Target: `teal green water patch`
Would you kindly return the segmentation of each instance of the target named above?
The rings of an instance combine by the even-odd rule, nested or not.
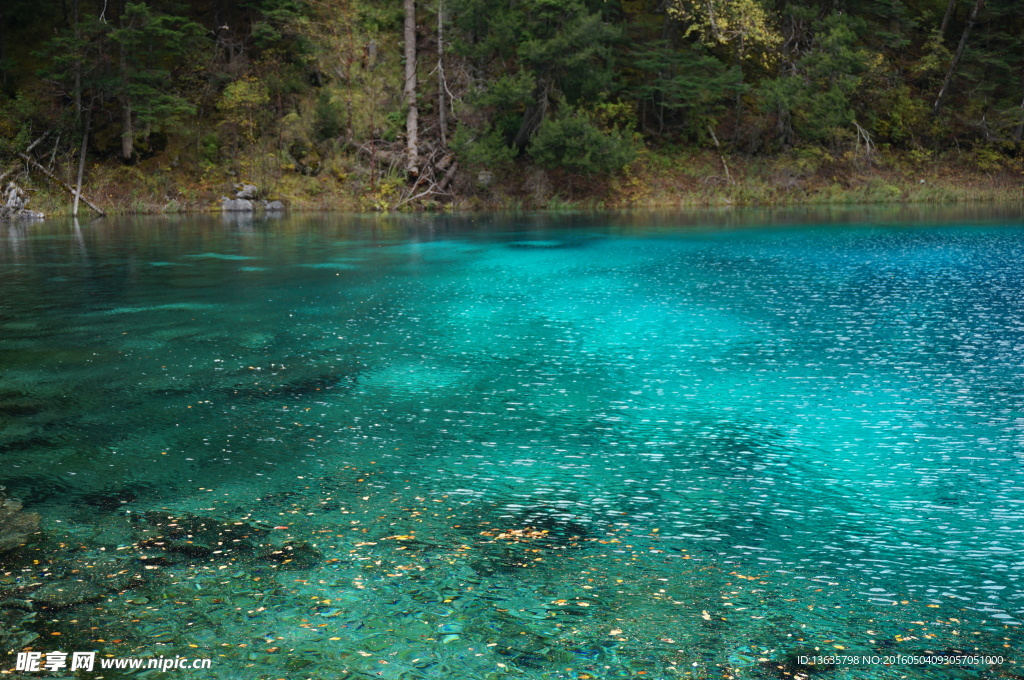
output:
[[[208,220],[96,224],[75,238],[56,222],[0,246],[0,484],[42,518],[37,542],[0,556],[2,655],[25,648],[94,650],[114,656],[211,657],[209,677],[414,678],[924,678],[1015,677],[1020,674],[1022,457],[1020,349],[1024,347],[1024,227],[1018,222],[941,225],[908,223],[792,224],[793,216],[725,214],[724,222],[661,215],[393,218],[293,217],[239,228]],[[139,267],[189,258],[190,267]],[[257,259],[261,267],[237,267],[237,258]]]
[[[255,257],[251,256],[210,252],[194,254],[185,255],[185,257],[200,259],[226,260],[229,261],[242,261],[256,259]]]
[[[120,307],[108,310],[104,314],[114,315],[119,314],[130,314],[146,312],[187,311],[198,311],[207,310],[213,307],[213,305],[201,303],[169,303],[165,304],[138,307]]]
[[[359,267],[349,262],[325,262],[327,263],[303,264],[298,266],[301,266],[316,269],[347,270],[357,269]]]

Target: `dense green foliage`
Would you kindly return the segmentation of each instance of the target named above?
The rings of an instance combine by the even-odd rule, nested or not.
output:
[[[421,0],[417,7],[420,126],[424,158],[455,157],[463,170],[510,174],[527,164],[578,175],[611,175],[623,170],[644,148],[712,146],[746,154],[769,154],[793,148],[816,148],[834,156],[888,148],[922,152],[973,149],[992,158],[1020,155],[1024,133],[1024,4],[1014,0],[458,0]],[[7,0],[0,12],[0,153],[7,159],[45,131],[58,131],[64,145],[53,151],[72,157],[87,120],[94,131],[88,149],[93,160],[134,165],[152,158],[201,176],[226,168],[237,174],[318,176],[324,169],[383,200],[395,183],[405,119],[401,74],[402,6],[395,0]]]

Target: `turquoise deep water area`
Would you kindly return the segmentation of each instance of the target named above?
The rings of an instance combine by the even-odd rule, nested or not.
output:
[[[345,678],[1019,678],[1024,592],[1024,225],[1019,212],[956,215],[863,210],[843,213],[753,213],[473,216],[297,216],[257,221],[203,218],[0,225],[0,485],[41,518],[42,535],[0,558],[0,616],[6,629],[0,666],[13,671],[16,651],[98,651],[101,657],[209,657],[207,671],[80,671],[76,677]],[[814,655],[861,659],[809,662]]]

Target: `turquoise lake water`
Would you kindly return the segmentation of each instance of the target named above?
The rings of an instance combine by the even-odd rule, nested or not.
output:
[[[0,559],[0,621],[6,629],[0,667],[14,670],[16,651],[97,651],[102,657],[209,657],[208,671],[83,672],[76,677],[345,678],[1019,678],[1024,600],[1024,223],[1019,212],[956,215],[867,210],[836,212],[399,217],[301,216],[257,222],[206,218],[0,225],[0,485],[41,517],[42,537]],[[811,655],[857,657],[810,664]]]

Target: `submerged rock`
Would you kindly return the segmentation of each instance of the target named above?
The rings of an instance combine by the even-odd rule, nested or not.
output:
[[[146,523],[140,530],[140,544],[148,548],[155,548],[169,552],[176,552],[195,557],[200,557],[212,554],[217,551],[223,552],[251,552],[267,532],[242,522],[225,521],[188,514],[177,516],[166,513],[153,511],[143,514]]]
[[[240,521],[226,521],[189,514],[177,516],[161,512],[148,512],[141,516],[146,522],[137,528],[138,545],[147,551],[138,558],[146,565],[166,566],[192,560],[234,561],[240,557],[255,557],[291,569],[307,569],[322,560],[321,553],[304,542],[278,537],[270,537],[268,531]]]
[[[45,410],[45,403],[40,400],[28,397],[10,397],[8,398],[0,397],[0,415],[10,416],[14,417],[35,415]]]
[[[0,648],[7,650],[21,649],[39,637],[37,633],[31,632],[30,627],[37,616],[36,612],[32,611],[34,605],[30,601],[20,600],[9,600],[0,603]]]
[[[38,532],[39,528],[40,515],[33,513],[27,513],[22,510],[22,505],[19,501],[9,498],[4,491],[4,487],[0,487],[0,554],[25,544],[30,535]]]
[[[131,483],[116,487],[108,487],[81,495],[80,500],[87,505],[103,510],[115,510],[134,502],[142,495],[152,490],[152,485],[145,483]]]
[[[254,384],[248,381],[240,382],[230,389],[230,397],[251,400],[269,400],[287,398],[298,399],[319,396],[330,390],[345,391],[353,388],[363,369],[361,365],[354,363],[342,365],[339,369],[324,372],[314,371],[307,371],[301,368],[281,374],[275,373],[259,379]]]
[[[82,580],[71,580],[48,583],[32,593],[28,598],[32,601],[44,606],[59,609],[70,607],[81,603],[98,601],[106,596],[107,590],[88,581]]]
[[[285,541],[265,546],[260,551],[259,556],[267,561],[274,562],[288,569],[295,569],[299,570],[311,568],[322,560],[322,554],[307,543],[300,541]]]
[[[140,569],[129,561],[109,556],[88,558],[70,563],[67,566],[75,567],[87,574],[92,584],[107,591],[123,591],[143,586],[147,582],[146,572]]]

